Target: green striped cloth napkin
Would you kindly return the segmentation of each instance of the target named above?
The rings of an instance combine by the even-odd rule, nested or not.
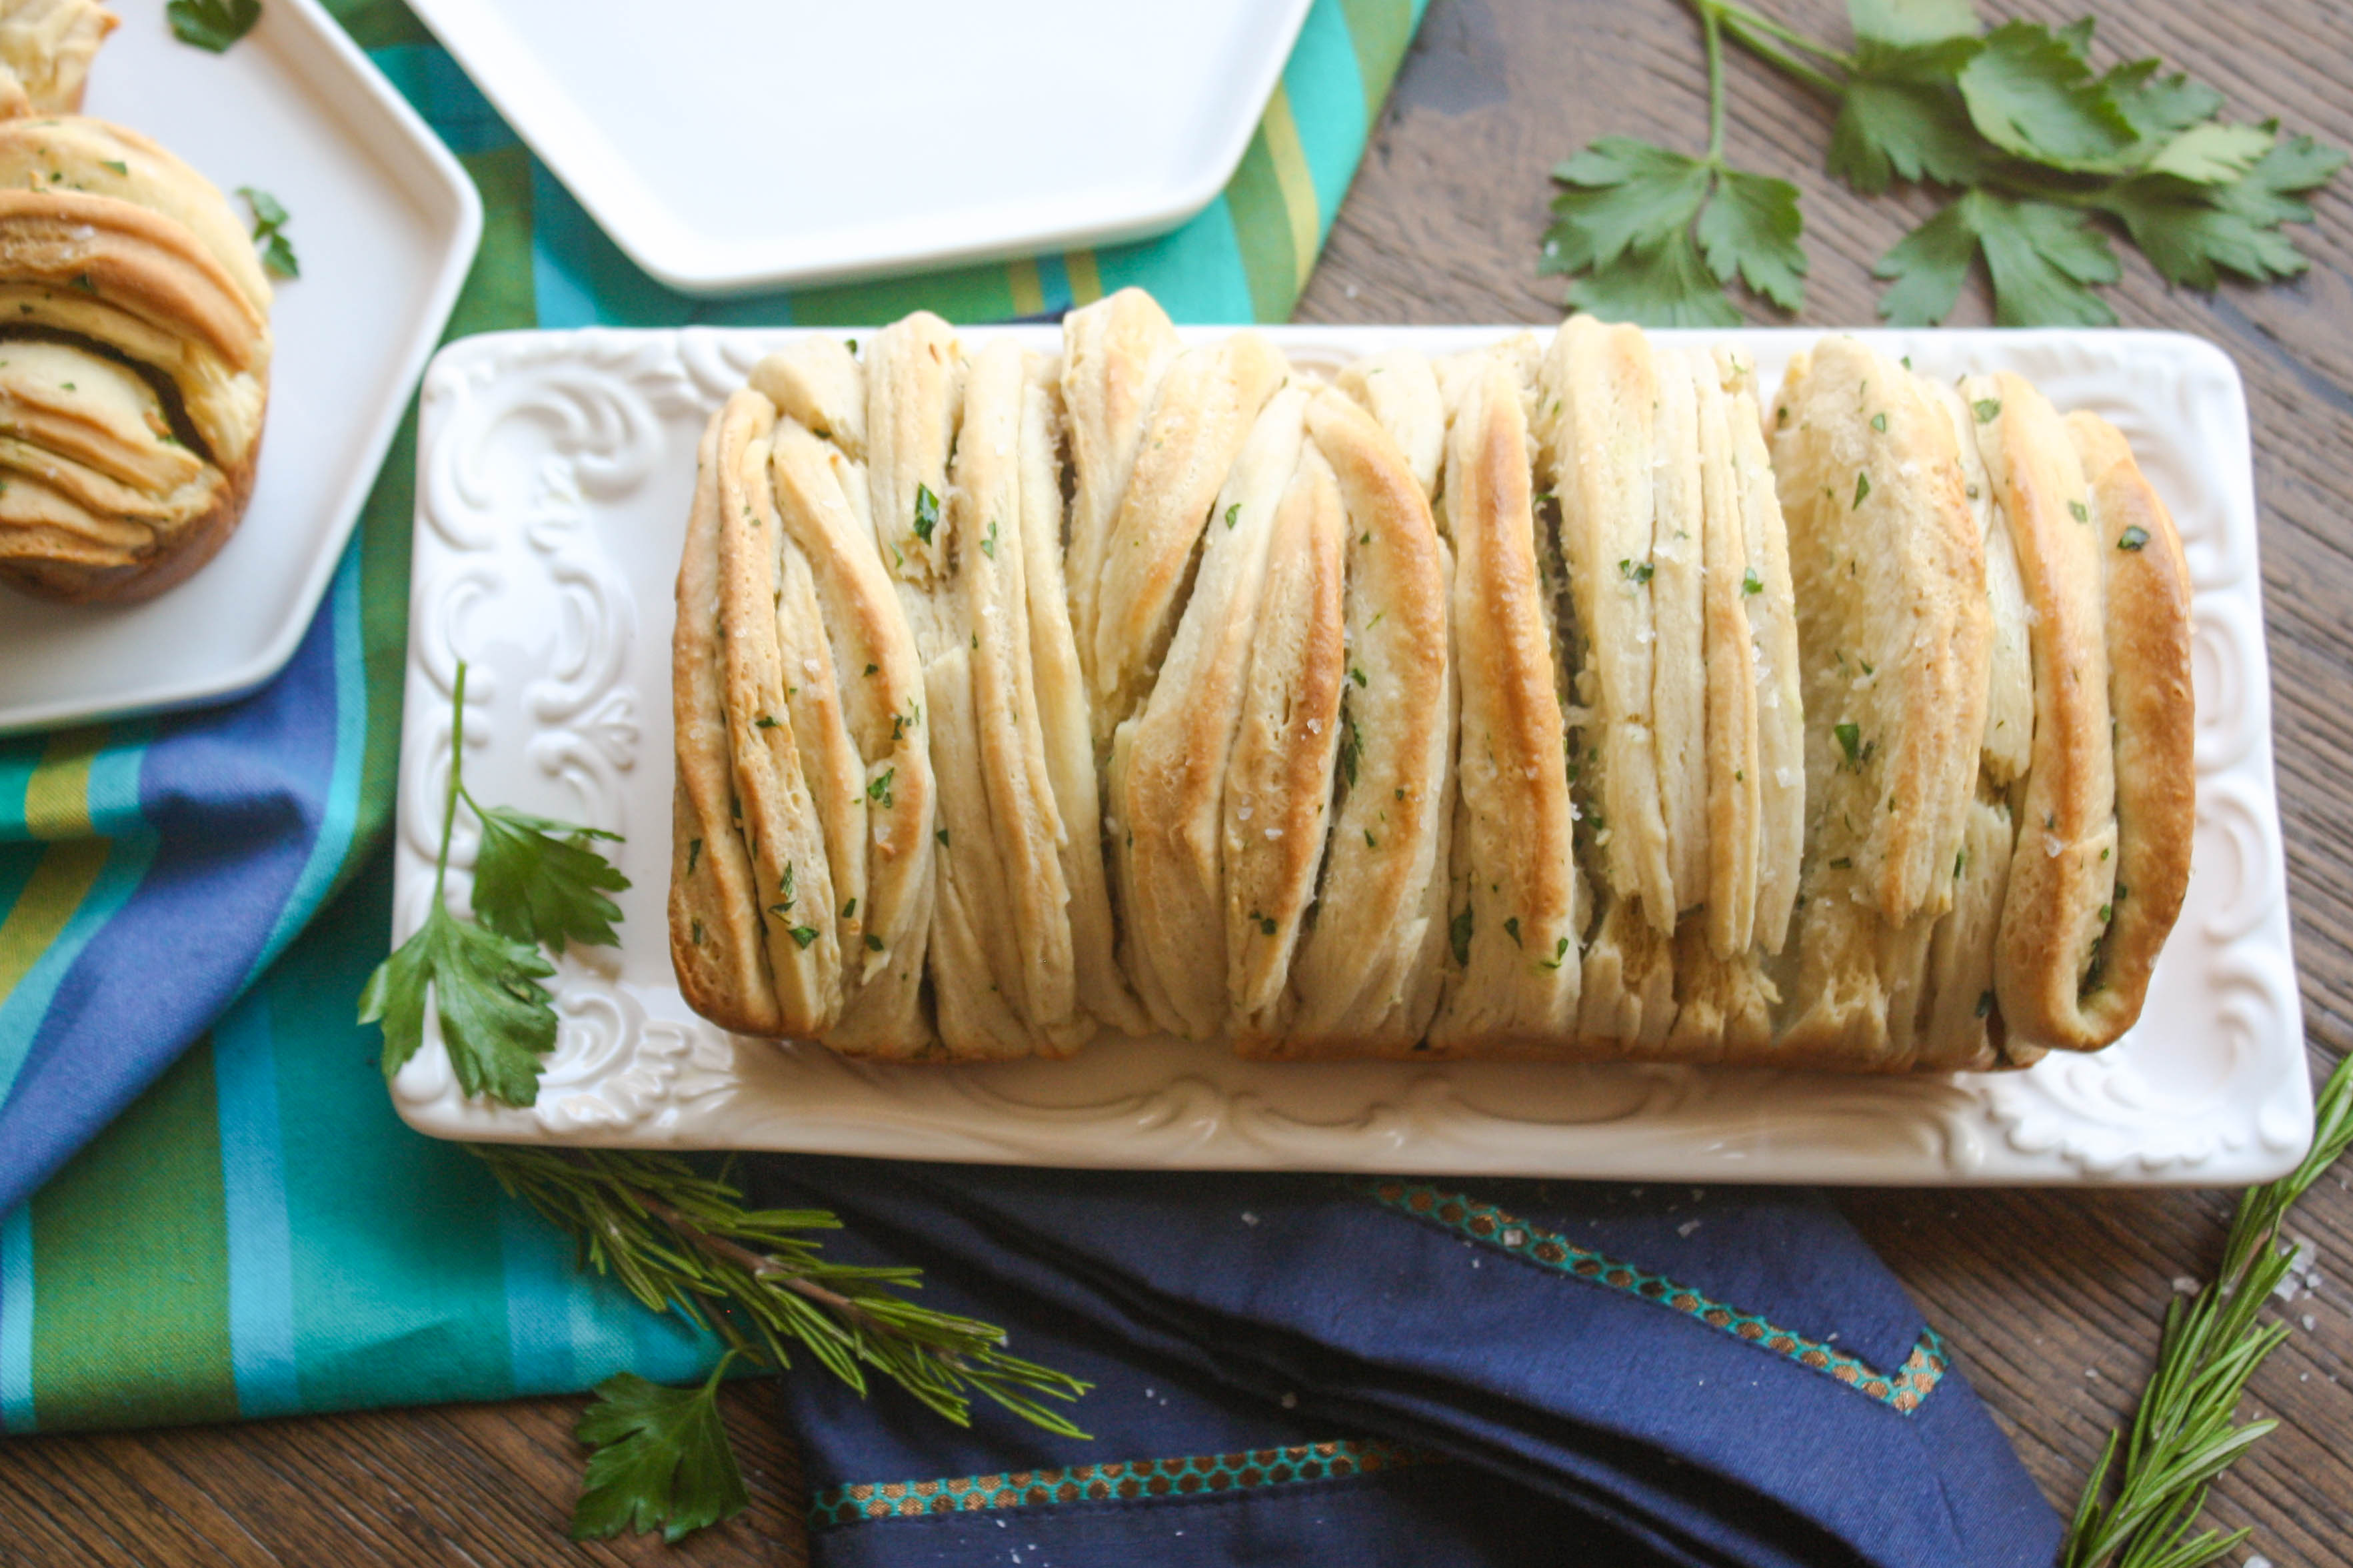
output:
[[[328,738],[335,777],[352,781],[276,919],[285,931],[315,918],[156,1083],[31,1198],[0,1218],[0,1430],[14,1432],[202,1421],[336,1408],[577,1390],[625,1367],[674,1382],[710,1363],[707,1343],[575,1268],[571,1241],[501,1195],[477,1162],[397,1122],[375,1066],[376,1032],[353,1025],[353,998],[387,944],[391,761],[396,751],[415,458],[413,417],[394,447],[311,640],[318,669],[365,725]],[[1317,0],[1240,165],[1219,199],[1176,232],[1139,243],[767,297],[706,302],[670,293],[627,262],[397,0],[328,0],[332,10],[464,162],[485,198],[485,237],[448,333],[533,326],[877,323],[922,307],[964,321],[1039,314],[1141,284],[1183,321],[1282,321],[1296,303],[1426,0]],[[142,897],[158,837],[132,786],[148,728],[128,725],[0,746],[0,1034],[37,1029],[68,942],[86,942]]]

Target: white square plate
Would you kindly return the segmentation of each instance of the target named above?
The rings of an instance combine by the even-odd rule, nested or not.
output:
[[[674,289],[707,294],[807,283],[1105,243],[1169,229],[1207,205],[1236,169],[1296,39],[1310,0],[1204,0],[1150,5],[1053,0],[984,5],[942,0],[841,5],[833,0],[412,0],[413,6],[507,120],[633,262]]]
[[[161,3],[132,5],[93,67],[84,110],[151,135],[229,193],[248,184],[274,194],[286,207],[303,277],[276,283],[270,400],[256,487],[238,531],[208,565],[153,601],[133,606],[58,606],[0,588],[0,734],[220,700],[261,684],[285,665],[309,625],[366,497],[416,381],[452,309],[481,232],[480,201],[461,166],[314,0],[269,0],[259,26],[222,56],[197,49],[173,37]]]
[[[623,946],[567,955],[554,984],[563,1026],[535,1107],[522,1111],[460,1099],[435,1032],[392,1085],[401,1115],[431,1134],[523,1142],[792,1150],[1071,1166],[1288,1168],[1659,1180],[1930,1184],[2122,1182],[2238,1185],[2280,1174],[2308,1144],[2312,1117],[2272,766],[2268,683],[2245,401],[2234,367],[2213,345],[2176,334],[2112,331],[1862,333],[1932,375],[2013,368],[2065,408],[2092,407],[2119,425],[2180,524],[2194,586],[2198,817],[2192,884],[2137,1028],[2106,1053],[2050,1056],[2027,1072],[1891,1079],[1630,1064],[1241,1062],[1220,1045],[1102,1038],[1070,1061],[954,1067],[852,1062],[816,1047],[739,1039],[696,1017],[679,998],[667,952],[671,593],[702,424],[761,355],[794,332],[694,331],[487,335],[444,350],[426,381],[401,785],[394,936],[405,939],[427,910],[448,758],[454,660],[470,659],[466,778],[478,797],[626,833]],[[1440,353],[1493,341],[1512,329],[1297,326],[1270,333],[1302,367],[1328,374],[1346,358],[1399,344]],[[1772,386],[1810,331],[1660,334],[1665,341],[1736,341]],[[974,343],[1002,331],[1050,351],[1055,328],[971,329]]]

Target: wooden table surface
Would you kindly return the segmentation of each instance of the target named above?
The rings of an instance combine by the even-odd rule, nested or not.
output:
[[[667,1552],[653,1539],[573,1547],[561,1537],[582,1458],[568,1435],[580,1401],[559,1399],[283,1420],[228,1427],[0,1442],[0,1563],[489,1564],[566,1563],[796,1563],[803,1560],[797,1464],[765,1387],[728,1394],[728,1418],[756,1501],[746,1516]],[[1674,0],[1436,0],[1299,312],[1303,321],[1433,322],[1557,320],[1562,284],[1534,275],[1553,163],[1599,134],[1625,132],[1697,150],[1705,143],[1705,85],[1694,16]],[[2315,267],[2295,286],[2200,295],[2169,289],[2134,256],[2110,298],[2126,325],[2179,328],[2217,341],[2237,360],[2253,405],[2279,771],[2297,949],[2316,1075],[2353,1040],[2353,865],[2332,827],[2353,813],[2353,174],[2317,200],[2318,224],[2298,234]],[[2146,1374],[2173,1279],[2214,1268],[2232,1201],[2224,1193],[1855,1191],[1844,1205],[1957,1348],[1960,1362],[2051,1498],[2064,1507]],[[2257,1529],[2250,1549],[2284,1566],[2353,1563],[2353,1172],[2339,1171],[2306,1201],[2290,1228],[2315,1243],[2325,1286],[2286,1310],[2296,1330],[2255,1380],[2246,1406],[2282,1426],[2213,1490],[2212,1518]],[[2102,5],[2103,51],[2162,55],[2226,91],[2236,117],[2268,118],[2353,147],[2353,9],[2294,0],[2258,0],[2225,10],[2193,0]],[[1869,324],[1876,294],[1868,266],[1931,205],[1920,193],[1864,203],[1820,174],[1829,117],[1819,104],[1735,54],[1728,153],[1737,165],[1794,178],[1803,188],[1812,267],[1805,324]],[[1838,0],[1762,0],[1766,9],[1824,37],[1842,28]],[[2080,5],[2000,0],[1999,10],[2069,21]],[[1957,322],[1982,322],[1983,299],[1973,291]]]

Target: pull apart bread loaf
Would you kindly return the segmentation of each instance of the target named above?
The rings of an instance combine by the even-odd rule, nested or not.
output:
[[[17,48],[26,29],[93,50],[111,18],[60,1],[0,14],[0,114],[15,100],[18,117],[0,120],[0,578],[39,595],[70,601],[128,601],[148,597],[179,582],[216,553],[241,519],[258,461],[271,354],[270,287],[243,226],[217,189],[180,160],[133,131],[68,113],[29,119],[27,108],[71,107],[89,56]]]
[[[1885,1071],[1999,1067],[2111,1042],[2131,1024],[2186,886],[2193,810],[2188,582],[2175,530],[2115,429],[2005,374],[1937,384],[1848,339],[1799,354],[1767,413],[1746,360],[1588,320],[1443,360],[1396,350],[1316,378],[1254,333],[1182,339],[1151,299],[1132,289],[1071,314],[1057,356],[913,316],[851,350],[814,336],[762,363],[706,430],[678,592],[672,955],[687,999],[726,1027],[886,1058],[965,1060],[1071,1053],[1099,1031],[1225,1039],[1253,1058],[1472,1056],[1725,1061]]]

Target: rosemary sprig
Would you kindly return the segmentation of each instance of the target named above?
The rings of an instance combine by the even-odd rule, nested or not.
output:
[[[895,1292],[920,1288],[919,1269],[902,1267],[861,1267],[829,1261],[806,1233],[840,1228],[837,1216],[821,1210],[751,1209],[724,1165],[709,1175],[680,1155],[652,1152],[557,1150],[475,1144],[472,1148],[507,1191],[579,1239],[581,1266],[612,1277],[651,1311],[676,1311],[755,1365],[782,1371],[790,1365],[787,1345],[797,1343],[862,1395],[870,1370],[896,1383],[940,1416],[968,1425],[971,1396],[978,1394],[1052,1433],[1083,1437],[1067,1417],[1040,1400],[1072,1401],[1091,1386],[1061,1373],[1005,1353],[1006,1332],[991,1324],[916,1305]]]
[[[2285,1323],[2258,1321],[2259,1313],[2286,1275],[2294,1257],[2279,1247],[2279,1230],[2289,1209],[2353,1143],[2353,1055],[2334,1069],[2319,1094],[2314,1143],[2302,1163],[2285,1177],[2249,1190],[2239,1202],[2216,1282],[2168,1307],[2154,1371],[2129,1428],[2111,1436],[2077,1505],[2061,1568],[2200,1568],[2228,1553],[2251,1533],[2245,1527],[2225,1535],[2208,1529],[2192,1535],[2211,1482],[2277,1424],[2270,1418],[2241,1424],[2233,1419],[2242,1394],[2257,1367],[2290,1333]]]

